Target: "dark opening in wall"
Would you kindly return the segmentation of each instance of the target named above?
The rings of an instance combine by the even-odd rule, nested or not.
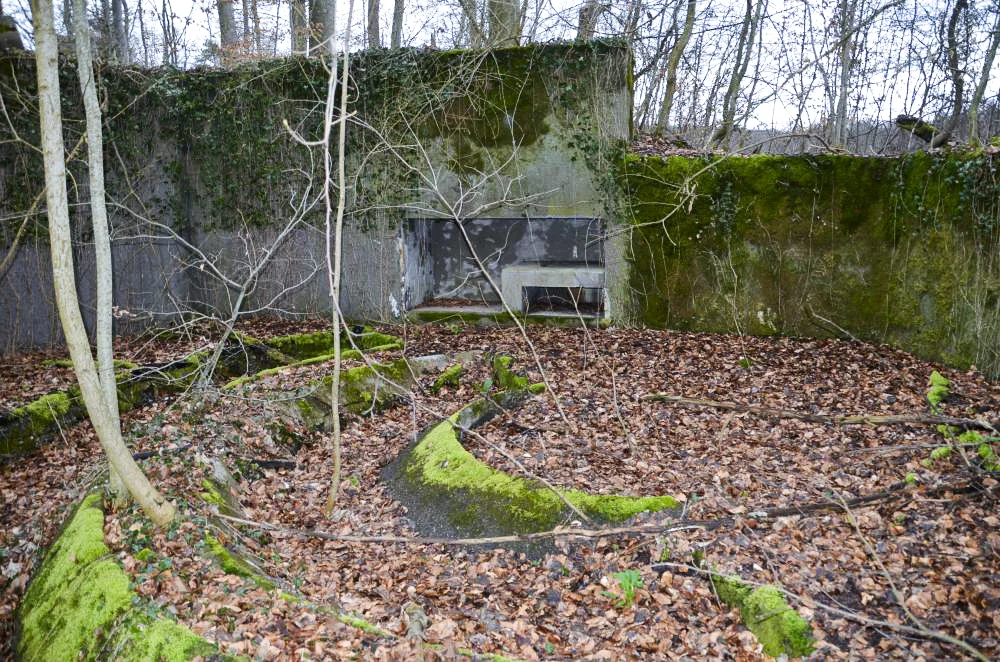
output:
[[[604,293],[603,288],[582,287],[528,287],[523,287],[525,311],[529,313],[544,312],[559,312],[574,314],[578,311],[582,314],[602,316],[604,311]]]
[[[603,309],[603,280],[594,288],[596,272],[603,275],[604,259],[603,241],[605,225],[603,219],[571,217],[546,217],[542,218],[483,218],[466,221],[460,226],[452,220],[411,219],[406,222],[404,237],[404,301],[406,309],[431,306],[474,306],[501,307],[501,295],[490,285],[484,270],[501,289],[509,289],[511,281],[516,284],[509,302],[513,308],[517,298],[529,311],[556,310],[574,312],[572,300],[577,299],[590,315]],[[578,280],[573,276],[578,273],[587,273],[591,279]],[[540,280],[535,276],[536,272],[546,276]]]

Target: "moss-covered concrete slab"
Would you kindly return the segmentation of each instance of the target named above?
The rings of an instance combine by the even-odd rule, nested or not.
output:
[[[223,352],[217,371],[221,376],[234,377],[224,388],[234,388],[279,371],[287,366],[300,366],[331,360],[334,336],[328,331],[284,336],[264,341],[238,334]],[[53,392],[0,416],[0,455],[19,455],[36,451],[40,443],[58,435],[59,430],[83,420],[87,415],[77,386],[63,391]],[[200,369],[209,352],[201,352],[162,365],[142,366],[116,361],[122,367],[117,374],[120,412],[126,412],[143,403],[166,394],[185,390],[200,374]],[[400,348],[402,344],[398,338],[366,328],[350,337],[360,350],[373,352]],[[360,358],[358,350],[347,350],[345,357]],[[350,341],[344,338],[345,346],[350,347]]]
[[[654,496],[644,497],[591,494],[576,490],[560,490],[558,494],[538,481],[513,476],[488,466],[474,457],[460,442],[459,431],[480,425],[497,413],[497,402],[509,407],[527,396],[526,392],[507,391],[490,401],[484,400],[471,404],[430,429],[389,468],[385,474],[397,498],[406,505],[419,526],[436,534],[453,533],[462,536],[478,536],[519,534],[548,530],[574,516],[566,501],[596,521],[610,523],[623,521],[641,512],[674,509],[680,504],[672,496]]]
[[[104,541],[104,516],[99,495],[93,494],[86,497],[70,518],[62,533],[50,549],[30,586],[19,611],[20,633],[16,648],[19,658],[26,661],[75,662],[79,660],[139,660],[152,662],[189,660],[197,657],[220,656],[217,648],[165,614],[155,615],[152,605],[145,605],[129,587],[129,578],[110,553]]]
[[[374,362],[370,364],[346,369],[341,374],[340,397],[340,407],[342,411],[358,415],[376,413],[409,396],[410,391],[416,386],[416,380],[423,375],[443,371],[453,364],[462,365],[478,359],[479,354],[475,352],[463,352],[450,357],[440,354],[409,358],[401,358],[385,363]],[[332,376],[328,375],[297,390],[293,396],[284,391],[276,392],[276,406],[290,417],[300,421],[308,427],[328,429],[332,426]]]
[[[78,386],[74,385],[68,389],[47,394],[0,417],[0,455],[19,455],[33,452],[45,441],[57,436],[61,430],[84,419],[87,414]],[[198,374],[204,352],[163,365],[134,367],[117,372],[119,411],[124,413],[152,399],[185,389]]]

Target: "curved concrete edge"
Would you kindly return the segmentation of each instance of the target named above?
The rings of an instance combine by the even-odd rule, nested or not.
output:
[[[538,481],[511,476],[480,461],[461,445],[458,431],[478,426],[492,417],[489,410],[497,408],[492,401],[481,400],[465,407],[432,428],[404,453],[388,477],[398,496],[409,507],[411,516],[436,532],[452,531],[464,536],[504,535],[530,533],[552,529],[572,515],[563,498],[596,521],[608,523],[621,522],[641,512],[674,509],[680,505],[672,496],[648,496],[595,495],[576,490],[560,490],[558,494]],[[445,517],[445,522],[428,522],[427,517]]]
[[[18,613],[20,631],[16,649],[19,659],[74,662],[80,659],[147,661],[185,661],[197,657],[211,656],[215,659],[236,659],[220,655],[218,648],[164,614],[155,614],[130,587],[129,577],[114,559],[104,541],[104,515],[99,494],[93,493],[85,497],[69,519],[59,537],[49,549],[26,594]]]

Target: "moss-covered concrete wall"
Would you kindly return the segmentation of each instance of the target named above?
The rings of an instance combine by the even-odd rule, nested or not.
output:
[[[1000,376],[1000,159],[984,154],[951,155],[920,153],[898,158],[865,158],[842,155],[707,158],[627,156],[616,175],[621,189],[621,216],[616,241],[628,270],[617,295],[622,319],[649,326],[739,333],[850,337],[893,344],[920,356],[958,366],[974,364],[993,377]]]
[[[289,58],[248,64],[231,70],[103,68],[99,75],[100,95],[105,102],[107,187],[116,239],[116,303],[148,323],[150,311],[162,322],[181,307],[227,314],[236,291],[213,276],[201,258],[210,257],[233,281],[240,281],[291,217],[302,219],[277,252],[272,267],[261,273],[243,306],[247,311],[266,307],[292,312],[323,312],[329,308],[325,271],[322,154],[296,140],[314,141],[322,135],[322,103],[327,94],[328,65],[316,59]],[[596,42],[591,44],[538,46],[490,51],[378,50],[352,55],[350,90],[352,122],[348,131],[348,208],[344,256],[345,278],[342,306],[353,317],[390,318],[404,308],[405,255],[400,229],[402,218],[432,218],[457,211],[462,217],[597,216],[605,209],[594,161],[629,137],[631,103],[630,53],[620,46]],[[14,127],[0,121],[0,251],[8,246],[26,213],[30,234],[10,274],[0,284],[0,351],[59,341],[48,271],[44,205],[31,209],[42,190],[41,157],[25,143],[38,144],[34,62],[30,57],[9,58],[0,77],[0,94]],[[84,242],[90,237],[84,151],[78,143],[84,129],[74,62],[61,62],[67,152],[72,152],[70,194],[77,237]],[[81,244],[79,278],[85,301],[93,297],[87,246]]]

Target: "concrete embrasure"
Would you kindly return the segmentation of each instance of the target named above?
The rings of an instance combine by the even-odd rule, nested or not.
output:
[[[583,265],[563,266],[549,266],[537,264],[521,264],[505,267],[501,273],[501,288],[504,301],[514,312],[524,312],[525,308],[523,294],[524,287],[561,288],[590,288],[604,290],[605,284],[605,269],[601,267],[592,267]]]

